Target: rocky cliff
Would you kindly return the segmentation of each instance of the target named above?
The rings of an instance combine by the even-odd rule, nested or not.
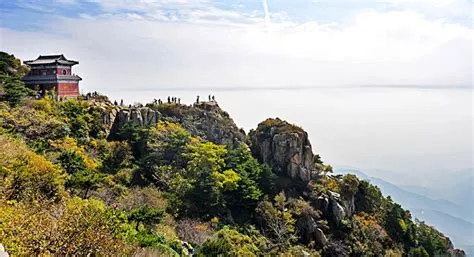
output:
[[[179,123],[194,136],[198,136],[214,143],[227,145],[229,144],[236,145],[246,141],[245,130],[239,129],[227,112],[223,111],[215,101],[203,102],[191,106],[175,104],[162,104],[156,106],[157,110],[162,114],[164,119],[177,122]]]
[[[102,119],[104,123],[110,126],[110,135],[114,136],[126,124],[131,122],[144,127],[156,125],[160,119],[176,122],[180,124],[194,136],[198,136],[206,140],[219,144],[231,144],[236,145],[245,141],[246,137],[244,131],[238,128],[234,122],[227,113],[220,108],[217,102],[205,102],[191,106],[179,104],[149,104],[146,106],[139,106],[121,107],[117,106],[110,108],[104,108]]]
[[[132,122],[140,126],[151,126],[156,125],[159,120],[161,116],[160,112],[152,109],[148,107],[132,107],[124,109],[119,109],[113,117],[113,122],[111,122],[111,134],[117,133],[126,123]],[[103,116],[108,117],[107,114]]]
[[[253,154],[263,163],[270,165],[276,174],[282,176],[286,176],[292,179],[297,179],[305,182],[309,181],[319,172],[314,162],[314,156],[311,145],[306,132],[302,129],[294,125],[288,123],[277,118],[278,119],[269,119],[259,124],[256,130],[252,130],[249,135],[251,143],[251,149]]]

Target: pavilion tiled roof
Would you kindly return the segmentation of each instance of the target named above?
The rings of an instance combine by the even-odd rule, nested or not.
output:
[[[71,65],[70,66],[80,63],[79,62],[72,60],[68,60],[65,56],[61,54],[62,55],[45,55],[43,56],[41,55],[35,60],[24,61],[24,64],[29,65],[38,65],[55,64]]]

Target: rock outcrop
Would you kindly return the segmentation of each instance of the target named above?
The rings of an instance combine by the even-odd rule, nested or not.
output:
[[[193,135],[218,144],[237,144],[245,142],[246,136],[244,131],[238,128],[228,114],[220,109],[216,102],[205,102],[191,106],[176,104],[152,104],[145,106],[134,106],[126,108],[117,106],[113,107],[103,108],[101,119],[103,124],[111,126],[109,138],[114,138],[117,134],[127,123],[132,122],[140,126],[152,126],[158,123],[159,120],[165,120],[178,123]]]
[[[307,133],[302,129],[294,125],[288,123],[277,118],[278,119],[268,119],[258,125],[257,129],[250,132],[251,148],[253,154],[262,162],[271,166],[275,173],[280,176],[286,176],[292,179],[297,179],[305,182],[309,181],[319,172],[314,163],[314,157]]]
[[[330,191],[327,194],[325,193],[319,196],[314,200],[314,204],[315,208],[321,211],[325,216],[334,221],[335,224],[341,224],[344,219],[351,217],[354,213],[355,209],[354,198],[352,197],[348,199],[344,198],[338,193]]]
[[[140,126],[152,126],[157,124],[161,116],[159,112],[148,107],[132,107],[132,108],[120,110],[117,114],[112,127],[116,126],[120,127],[129,122],[133,122]]]
[[[343,207],[333,198],[331,198],[331,204],[330,202],[331,210],[331,215],[333,218],[336,224],[341,224],[341,223],[346,217],[346,213]]]
[[[327,243],[327,238],[323,232],[320,228],[317,228],[314,233],[315,233],[315,238],[316,242],[320,247],[324,247]]]
[[[112,115],[107,116],[107,113],[104,113],[103,118],[103,122],[110,122],[110,118],[113,118],[113,120],[110,134],[113,136],[127,123],[132,122],[140,126],[151,126],[156,125],[161,117],[161,115],[158,110],[154,110],[148,107],[130,107],[132,108],[121,109]]]
[[[230,144],[235,145],[245,142],[246,138],[245,132],[238,128],[228,113],[222,110],[215,101],[209,102],[202,102],[193,106],[170,104],[157,105],[157,109],[162,115],[164,119],[179,123],[182,126],[194,136],[197,136],[214,143],[226,145]]]
[[[9,257],[9,256],[8,252],[6,252],[2,244],[0,244],[0,257]]]
[[[322,229],[318,227],[317,223],[313,217],[307,215],[300,218],[297,223],[297,227],[299,232],[302,233],[301,237],[303,241],[308,243],[312,241],[315,241],[321,248],[325,246],[326,245],[328,240],[324,233]]]
[[[449,257],[466,257],[466,253],[463,250],[459,249],[449,249],[448,251]]]

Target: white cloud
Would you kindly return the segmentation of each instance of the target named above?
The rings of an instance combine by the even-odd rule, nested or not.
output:
[[[20,32],[2,29],[2,48],[29,59],[41,53],[54,52],[63,52],[81,61],[78,70],[84,78],[84,84],[91,88],[104,88],[103,81],[109,81],[113,88],[148,87],[200,87],[244,86],[273,87],[345,85],[413,84],[434,86],[471,85],[472,73],[472,29],[442,20],[431,20],[418,12],[410,11],[394,11],[384,12],[369,10],[360,12],[349,22],[343,25],[335,23],[323,24],[316,22],[297,23],[288,19],[272,20],[272,27],[265,26],[265,17],[255,13],[219,9],[203,1],[186,1],[142,0],[128,12],[115,14],[111,13],[74,19],[56,18],[54,35],[48,31],[32,32]],[[160,6],[167,3],[182,5],[199,5],[199,8],[180,9],[178,14],[165,13]],[[111,9],[128,8],[129,0],[101,1],[102,6]],[[265,16],[269,17],[268,9]]]
[[[56,0],[54,1],[60,4],[76,4],[77,2],[77,0]]]
[[[266,26],[269,26],[270,24],[270,14],[268,6],[268,4],[267,0],[262,0],[262,3],[264,11],[265,22]]]
[[[426,14],[435,15],[441,17],[466,16],[472,17],[472,0],[379,0],[389,4],[395,7],[403,8],[420,11]]]

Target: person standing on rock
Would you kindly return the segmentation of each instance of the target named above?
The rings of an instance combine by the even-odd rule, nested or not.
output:
[[[199,94],[197,97],[196,103],[199,104]]]
[[[180,98],[178,98],[178,104],[180,104]]]
[[[215,96],[213,94],[212,99],[212,101],[215,101]]]
[[[167,101],[168,99],[168,103],[171,103],[171,99],[169,95]]]
[[[121,99],[120,104],[120,106],[123,106],[124,102],[123,104],[123,99]]]

